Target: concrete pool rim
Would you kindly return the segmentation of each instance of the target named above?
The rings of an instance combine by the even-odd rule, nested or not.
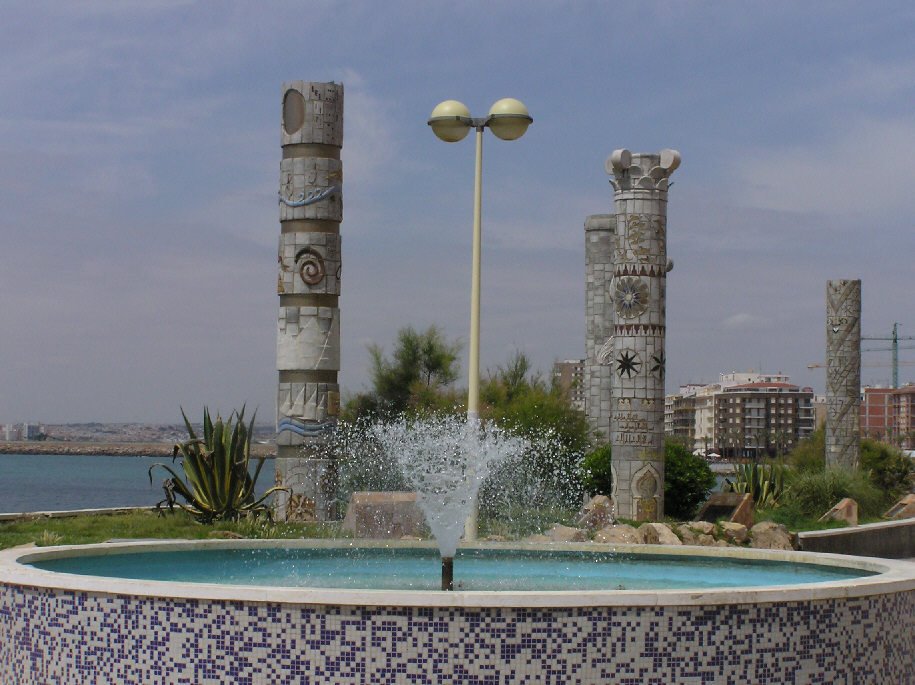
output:
[[[779,561],[824,565],[875,573],[871,576],[816,583],[760,587],[689,590],[512,591],[438,591],[263,587],[168,581],[153,581],[70,574],[41,570],[26,564],[43,559],[144,552],[215,549],[347,548],[352,547],[413,548],[435,548],[430,541],[383,541],[377,540],[301,539],[297,540],[191,540],[137,541],[51,547],[21,547],[0,551],[0,584],[4,585],[121,596],[308,605],[496,608],[708,606],[839,600],[915,591],[915,564],[905,561],[818,553],[742,548],[647,545],[612,545],[593,543],[474,543],[466,548],[536,551],[563,551],[614,552],[644,556],[682,556]]]

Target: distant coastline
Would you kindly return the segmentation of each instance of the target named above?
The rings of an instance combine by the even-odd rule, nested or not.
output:
[[[32,441],[0,442],[0,454],[46,454],[79,455],[131,456],[142,456],[171,457],[175,443],[169,442],[85,442],[48,440],[46,441]],[[275,444],[252,444],[251,450],[252,456],[258,457],[273,458],[276,451]]]

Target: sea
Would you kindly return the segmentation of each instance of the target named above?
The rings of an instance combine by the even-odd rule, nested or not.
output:
[[[153,506],[164,498],[162,483],[169,476],[163,469],[153,469],[151,484],[148,473],[151,466],[157,463],[169,464],[181,475],[180,459],[173,465],[170,457],[140,457],[136,456],[0,454],[0,513],[10,513],[100,508]],[[268,460],[262,470],[257,489],[261,492],[273,483],[273,460]]]

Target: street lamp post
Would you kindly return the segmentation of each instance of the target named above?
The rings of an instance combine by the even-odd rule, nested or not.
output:
[[[473,127],[476,131],[476,142],[474,189],[470,341],[469,339],[467,422],[479,421],[479,392],[480,370],[479,354],[480,338],[480,295],[482,161],[483,130],[487,127],[499,138],[505,140],[515,140],[525,133],[532,120],[525,105],[515,98],[503,98],[494,103],[486,117],[480,118],[471,117],[467,106],[455,100],[447,100],[440,103],[434,108],[427,123],[438,138],[446,142],[460,142]],[[465,526],[465,540],[475,540],[477,536],[477,508],[475,504]]]

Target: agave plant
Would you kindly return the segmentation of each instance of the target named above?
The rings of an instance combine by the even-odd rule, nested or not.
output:
[[[265,459],[260,458],[253,475],[249,474],[250,446],[254,417],[244,426],[244,406],[240,412],[233,412],[225,422],[218,414],[214,424],[207,408],[204,409],[203,438],[198,437],[182,408],[181,412],[189,435],[188,441],[176,444],[173,451],[173,463],[181,454],[184,479],[170,465],[158,463],[149,468],[150,483],[153,469],[162,468],[172,476],[163,483],[165,498],[156,507],[166,504],[171,511],[175,505],[190,513],[198,522],[207,523],[217,520],[237,520],[241,515],[265,513],[269,518],[271,509],[264,503],[271,494],[284,488],[272,487],[259,498],[255,498],[255,486]],[[176,496],[183,498],[184,502],[178,502]]]
[[[785,481],[785,467],[780,464],[759,464],[748,463],[735,465],[734,481],[729,478],[725,479],[726,487],[733,492],[751,494],[756,507],[765,509],[777,506],[779,500],[786,490]]]

